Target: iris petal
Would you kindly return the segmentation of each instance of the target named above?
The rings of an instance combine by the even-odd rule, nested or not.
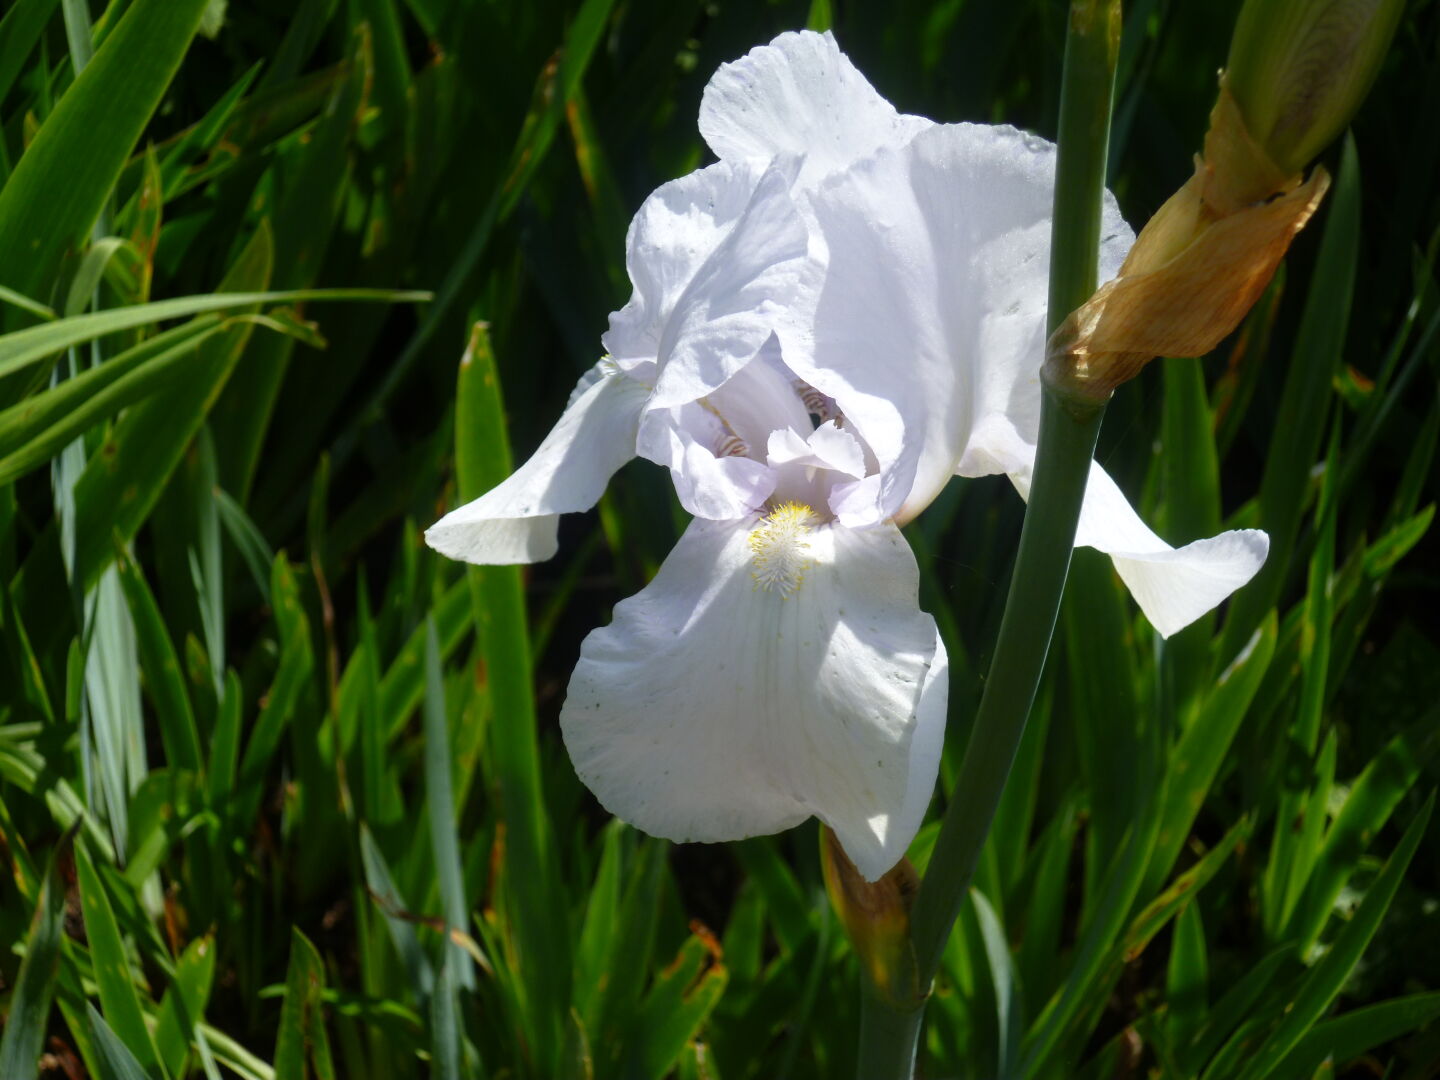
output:
[[[808,204],[827,251],[825,278],[808,334],[778,328],[786,358],[798,375],[833,397],[874,449],[883,473],[880,513],[907,521],[928,504],[952,474],[976,422],[993,411],[1012,416],[1025,431],[1038,421],[1038,373],[1043,354],[1054,165],[1054,145],[1007,127],[955,124],[932,126],[901,148],[885,148],[818,186]],[[1134,237],[1107,195],[1099,269],[1102,279],[1114,274]]]
[[[1110,476],[1097,463],[1092,463],[1075,542],[1077,546],[1089,546],[1110,555],[1118,573],[1149,620],[1163,638],[1175,633],[1209,611],[1250,580],[1262,567],[1268,552],[1268,536],[1259,530],[1235,530],[1174,549],[1146,526]],[[1021,495],[1028,499],[1036,447],[1024,439],[1008,421],[998,418],[981,427],[961,468],[962,475],[975,476],[1006,472]]]
[[[802,184],[846,166],[883,146],[901,145],[933,123],[926,118],[898,113],[841,52],[831,33],[789,32],[719,68],[704,90],[699,121],[701,135],[722,160],[768,161],[777,154],[803,154]]]
[[[610,318],[610,329],[603,339],[607,351],[622,363],[632,357],[654,359],[658,366],[653,407],[665,408],[696,400],[721,385],[764,349],[776,323],[804,315],[802,281],[815,273],[806,227],[788,191],[797,163],[777,161],[761,165],[722,162],[661,186],[645,202],[632,222],[627,240],[627,269],[635,288],[631,300]]]
[[[678,841],[725,841],[784,830],[813,815],[830,825],[861,872],[873,880],[895,865],[918,829],[935,782],[943,733],[946,692],[945,655],[932,618],[917,609],[918,571],[907,543],[893,525],[861,531],[819,526],[803,537],[804,578],[788,593],[756,584],[750,536],[760,521],[754,517],[739,522],[693,522],[650,585],[615,608],[614,622],[586,638],[560,718],[564,738],[578,773],[607,809],[647,832]]]
[[[558,514],[588,510],[598,501],[611,476],[635,455],[638,420],[649,391],[647,387],[603,361],[581,379],[564,414],[530,459],[499,485],[482,496],[450,512],[426,531],[426,543],[444,555],[472,563],[494,565],[538,562],[552,557],[557,549]]]

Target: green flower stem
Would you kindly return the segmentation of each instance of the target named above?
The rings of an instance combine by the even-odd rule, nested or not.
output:
[[[890,1080],[894,1078],[908,1080],[914,1075],[915,1060],[924,1013],[923,1002],[911,1009],[899,1009],[892,1006],[867,986],[862,988],[857,1077],[861,1080]]]
[[[1105,404],[1068,392],[1048,378],[1044,382],[1041,422],[1031,491],[1007,601],[983,697],[940,834],[912,914],[912,935],[922,987],[930,983],[967,891],[1023,732],[1046,658],[1071,557],[1081,504]],[[1048,327],[1051,332],[1095,290],[1109,128],[1120,22],[1120,0],[1074,0],[1070,9],[1062,93],[1052,240]]]
[[[1052,334],[1070,313],[1088,300],[1097,287],[1098,259],[1116,65],[1119,51],[1121,22],[1121,0],[1072,0],[1065,53],[1057,147],[1057,169],[1053,211],[1047,325],[1047,334]]]
[[[1048,650],[1068,569],[1085,487],[1105,404],[1069,389],[1046,368],[1038,446],[1031,491],[1006,606],[982,700],[937,842],[911,914],[911,936],[921,987],[929,987],[969,887],[1025,727]],[[1120,0],[1073,0],[1070,9],[1062,92],[1052,241],[1048,328],[1050,332],[1095,290],[1109,128],[1120,27]],[[891,1010],[866,994],[863,1005],[859,1075],[866,1080],[912,1077],[922,1013]]]
[[[938,969],[940,958],[970,883],[1024,730],[1048,650],[1068,569],[1089,468],[1105,405],[1064,400],[1048,383],[1044,388],[1039,442],[1033,483],[1007,601],[983,697],[932,857],[912,913],[912,936],[921,986],[928,986]]]

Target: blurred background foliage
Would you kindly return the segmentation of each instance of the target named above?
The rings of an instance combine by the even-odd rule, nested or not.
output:
[[[564,522],[560,557],[536,568],[463,569],[423,548],[422,528],[538,445],[625,297],[624,229],[651,188],[708,160],[694,122],[709,73],[786,28],[831,26],[858,67],[903,111],[1054,132],[1065,10],[1059,0],[582,0],[7,0],[0,21],[0,591],[0,1075],[86,1077],[833,1077],[853,1072],[857,967],[822,891],[815,825],[727,847],[670,847],[607,820],[570,771],[554,721],[582,636],[651,576],[683,525],[661,469],[632,463],[593,514]],[[1440,17],[1432,0],[1414,0],[1354,133],[1325,156],[1336,188],[1243,328],[1210,358],[1160,363],[1118,394],[1101,439],[1101,460],[1172,543],[1243,523],[1271,531],[1267,571],[1223,611],[1163,644],[1137,614],[1104,559],[1079,551],[1040,703],[932,1001],[923,1076],[1430,1077],[1440,1072],[1440,830],[1424,830],[1438,779],[1440,656],[1434,545],[1440,151]],[[1126,5],[1111,184],[1136,227],[1189,175],[1239,4],[1135,0]],[[909,532],[954,665],[945,782],[957,766],[1001,608],[1023,507],[1002,479],[954,483]],[[935,826],[911,850],[923,867]]]

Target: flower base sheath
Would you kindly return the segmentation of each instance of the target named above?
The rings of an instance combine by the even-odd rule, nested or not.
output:
[[[715,73],[701,102],[700,129],[719,162],[662,186],[640,207],[627,236],[627,267],[635,292],[601,339],[608,355],[580,380],[560,421],[529,461],[499,487],[447,515],[426,533],[430,545],[448,556],[484,564],[540,561],[555,553],[557,515],[591,508],[614,471],[637,455],[669,469],[680,504],[695,518],[653,581],[585,640],[560,719],[575,770],[607,809],[645,831],[676,840],[726,841],[786,829],[813,815],[826,822],[864,877],[877,880],[901,858],[922,822],[938,771],[947,695],[946,656],[933,619],[918,608],[918,566],[900,531],[956,475],[1004,474],[1027,496],[1037,437],[1055,147],[1008,127],[938,123],[896,112],[864,79],[827,34],[787,33]],[[1266,555],[1266,536],[1246,529],[1173,549],[1143,524],[1111,478],[1093,465],[1077,541],[1107,552],[1152,625],[1168,636],[1212,608],[1257,572]],[[1114,277],[1134,238],[1108,197],[1099,278]]]

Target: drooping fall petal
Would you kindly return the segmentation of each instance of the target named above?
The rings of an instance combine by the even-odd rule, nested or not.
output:
[[[873,880],[895,864],[918,829],[933,788],[941,749],[946,695],[946,658],[932,619],[917,608],[918,571],[910,548],[893,525],[863,531],[806,526],[801,518],[768,525],[755,518],[736,522],[694,521],[646,590],[616,606],[613,623],[586,638],[561,715],[562,732],[578,774],[608,810],[650,833],[679,841],[721,841],[780,831],[814,814],[832,828],[862,873]],[[757,560],[769,555],[772,574],[757,573]]]
[[[496,565],[538,562],[552,557],[557,549],[558,514],[589,510],[599,499],[612,474],[635,456],[638,419],[650,390],[604,360],[581,378],[562,417],[531,457],[505,481],[482,496],[450,512],[425,532],[428,545],[445,555],[472,563]]]
[[[1173,548],[1146,526],[1110,476],[1097,463],[1092,463],[1075,540],[1076,546],[1088,546],[1109,554],[1119,575],[1146,616],[1163,638],[1177,632],[1210,610],[1251,579],[1263,565],[1270,545],[1266,533],[1256,530],[1235,530]],[[1004,472],[1022,496],[1028,499],[1036,448],[1002,419],[996,419],[981,428],[962,467],[962,474],[976,476]]]

